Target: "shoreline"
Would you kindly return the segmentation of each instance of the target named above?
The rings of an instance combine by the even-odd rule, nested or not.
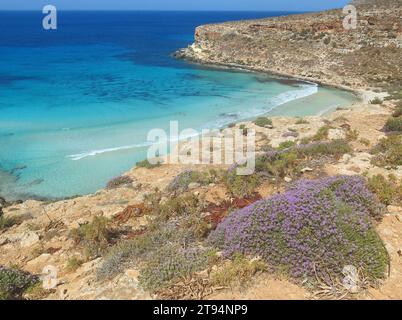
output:
[[[224,71],[224,70],[238,72],[244,72],[265,75],[275,80],[288,80],[298,84],[307,84],[330,89],[336,89],[351,93],[359,100],[351,104],[342,107],[351,109],[356,104],[363,102],[363,97],[359,96],[359,93],[351,89],[347,90],[334,86],[317,83],[307,80],[285,75],[278,75],[280,74],[273,75],[268,72],[244,68],[238,68],[229,66],[222,66],[207,64],[203,64],[199,61],[198,65],[217,70]],[[15,204],[22,203],[26,201],[38,201],[48,203],[52,203],[69,200],[82,197],[94,195],[98,192],[106,189],[106,186],[102,188],[86,194],[77,194],[72,196],[60,197],[49,197],[32,194],[27,194],[23,197],[12,199],[7,199],[5,194],[0,194],[0,198],[6,199],[8,204]],[[238,125],[244,123],[249,123],[261,116],[267,116],[274,119],[277,118],[283,118],[296,119],[301,117],[291,116],[285,116],[277,115],[269,116],[268,113],[273,110],[284,105],[303,99],[308,97],[302,97],[284,103],[277,106],[271,110],[261,114],[248,118],[234,120],[232,123]],[[323,110],[316,114],[308,116],[306,117],[318,117],[323,118],[337,111],[337,107],[330,107],[329,109]],[[122,177],[132,170],[137,168],[135,163],[131,168],[121,173]],[[220,130],[227,127],[228,124],[212,128],[210,130]],[[183,141],[178,141],[177,147],[179,147],[186,142],[184,138]],[[164,157],[168,157],[170,153],[169,153]],[[192,63],[190,60],[188,63]]]
[[[324,87],[342,90],[345,91],[350,92],[358,96],[362,94],[362,92],[371,91],[367,89],[359,89],[351,87],[341,85],[337,84],[324,80],[313,78],[304,77],[300,75],[296,75],[273,71],[268,69],[251,66],[247,66],[235,64],[213,62],[209,61],[193,60],[190,58],[183,57],[179,57],[175,56],[176,53],[187,49],[180,49],[174,53],[173,52],[174,58],[181,60],[203,67],[208,67],[212,69],[225,70],[232,71],[247,72],[263,74],[271,77],[275,79],[291,80],[297,82],[319,85],[319,86]]]
[[[183,53],[188,49],[180,49],[172,54],[175,59],[186,61],[188,63],[217,70],[223,70],[245,72],[267,75],[275,79],[289,80],[301,83],[312,84],[328,88],[337,89],[354,94],[358,98],[364,101],[365,94],[370,93],[375,93],[367,88],[356,88],[338,84],[325,80],[315,78],[305,77],[296,74],[292,74],[274,71],[264,68],[252,66],[248,66],[237,64],[213,62],[214,61],[206,61],[189,57]],[[387,92],[384,91],[378,94]]]

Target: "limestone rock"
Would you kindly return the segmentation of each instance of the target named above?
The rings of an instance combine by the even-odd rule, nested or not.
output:
[[[328,139],[333,140],[345,139],[346,135],[345,131],[341,129],[329,129],[328,134]]]
[[[20,245],[23,247],[29,247],[40,241],[40,239],[38,235],[34,232],[30,231],[23,234],[20,241]]]
[[[401,207],[389,205],[387,208],[388,212],[391,214],[397,214],[402,213],[402,209]]]
[[[188,185],[188,189],[192,190],[195,189],[199,188],[201,185],[199,183],[193,182]]]

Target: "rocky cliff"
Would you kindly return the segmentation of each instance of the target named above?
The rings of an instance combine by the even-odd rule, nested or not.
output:
[[[296,15],[257,20],[233,22],[200,26],[195,31],[195,43],[186,49],[179,51],[176,56],[203,63],[240,67],[299,77],[310,80],[334,85],[358,88],[370,86],[395,85],[402,83],[402,10],[401,1],[380,2],[376,5],[358,6],[357,29],[346,30],[342,24],[346,15],[340,9],[318,13]]]

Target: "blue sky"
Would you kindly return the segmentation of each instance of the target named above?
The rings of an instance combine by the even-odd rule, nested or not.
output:
[[[267,11],[305,11],[322,10],[332,8],[338,8],[343,6],[349,2],[349,0],[262,0],[200,0],[196,1],[192,0],[0,0],[0,9],[7,10],[40,10],[45,4],[53,4],[60,10],[162,10],[244,10]]]

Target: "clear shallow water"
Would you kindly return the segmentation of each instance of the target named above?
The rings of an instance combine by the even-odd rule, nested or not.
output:
[[[262,114],[303,116],[325,112],[332,108],[348,104],[354,99],[350,94],[309,84],[280,81],[259,74],[213,70],[188,64],[169,57],[172,52],[191,43],[195,26],[207,23],[279,15],[275,13],[208,12],[203,13],[179,12],[60,12],[58,31],[42,31],[41,26],[41,14],[29,12],[0,12],[0,194],[9,198],[19,198],[33,195],[45,197],[63,197],[94,192],[103,187],[109,179],[124,172],[146,156],[148,131],[154,128],[168,129],[170,120],[179,120],[180,130],[191,127],[195,129],[214,128]]]

